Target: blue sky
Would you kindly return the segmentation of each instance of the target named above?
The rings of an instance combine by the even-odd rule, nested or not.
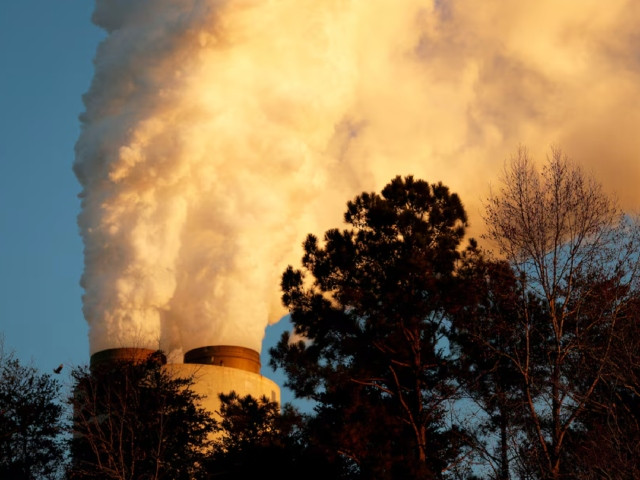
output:
[[[94,3],[86,0],[3,0],[0,5],[0,333],[4,335],[5,348],[13,350],[23,362],[31,362],[45,373],[63,363],[67,374],[73,366],[88,363],[89,351],[86,322],[82,316],[80,278],[83,267],[83,248],[76,221],[80,203],[77,197],[80,187],[72,171],[74,148],[79,132],[78,115],[83,111],[82,96],[88,89],[93,73],[92,59],[104,33],[90,22]],[[283,322],[269,329],[269,340],[274,343],[285,326]],[[263,366],[267,361],[265,355],[267,348],[263,348]],[[282,379],[266,373],[281,384]]]
[[[21,1],[7,0],[0,5],[0,133],[0,327],[4,334],[6,347],[14,350],[23,361],[33,360],[44,372],[62,363],[74,365],[86,362],[88,356],[87,331],[81,310],[81,290],[78,283],[82,269],[82,247],[76,223],[79,204],[77,196],[80,189],[71,169],[74,145],[79,132],[78,116],[82,109],[81,95],[88,87],[93,71],[92,58],[102,33],[90,23],[92,3],[78,0],[56,1]]]

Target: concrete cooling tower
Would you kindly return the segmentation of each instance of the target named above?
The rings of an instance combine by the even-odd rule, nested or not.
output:
[[[193,376],[195,381],[192,387],[195,393],[203,397],[201,406],[213,413],[220,409],[219,394],[234,391],[241,396],[251,395],[255,398],[266,396],[268,400],[280,404],[280,389],[276,383],[260,374],[260,358],[258,352],[244,347],[234,346],[207,346],[188,351],[185,355],[183,364],[169,364],[165,367],[176,377],[186,377]]]
[[[184,357],[184,363],[168,363],[163,366],[174,378],[194,378],[192,390],[201,397],[201,406],[214,415],[220,408],[219,394],[234,391],[241,396],[251,395],[255,398],[266,396],[268,400],[280,404],[280,389],[276,383],[260,374],[260,358],[258,352],[244,347],[234,346],[207,346],[189,350]],[[91,368],[109,363],[125,361],[136,362],[143,361],[157,352],[151,349],[139,348],[115,348],[99,351],[91,356]],[[159,361],[166,362],[164,357]]]

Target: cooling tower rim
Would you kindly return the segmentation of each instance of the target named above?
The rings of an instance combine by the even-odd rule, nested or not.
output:
[[[120,347],[116,348],[111,348],[98,351],[92,354],[90,358],[90,367],[94,368],[105,365],[124,362],[125,363],[141,363],[147,360],[154,355],[158,355],[161,363],[166,365],[166,356],[160,351],[156,349],[133,347]]]
[[[260,359],[260,354],[255,350],[245,347],[233,345],[211,345],[192,349],[186,352],[184,356],[184,364],[214,365],[240,369],[259,374],[261,366]]]

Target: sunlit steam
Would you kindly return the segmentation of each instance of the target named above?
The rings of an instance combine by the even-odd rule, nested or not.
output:
[[[91,351],[123,346],[158,347],[174,353],[205,345],[230,344],[260,350],[265,325],[280,318],[279,277],[287,263],[295,263],[303,236],[339,223],[344,202],[363,190],[377,190],[396,174],[413,174],[429,181],[442,181],[463,197],[475,225],[479,202],[501,170],[504,159],[522,142],[536,155],[555,142],[605,180],[622,186],[618,196],[631,207],[640,171],[640,137],[634,133],[640,122],[640,110],[632,107],[640,96],[638,37],[639,8],[631,1],[540,1],[527,7],[500,2],[389,0],[97,0],[94,22],[109,33],[97,51],[95,77],[86,98],[82,132],[76,147],[75,171],[83,187],[79,224],[85,244],[84,313],[90,325]]]

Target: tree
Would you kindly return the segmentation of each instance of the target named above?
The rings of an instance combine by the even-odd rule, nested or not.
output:
[[[241,453],[256,446],[262,446],[272,444],[276,442],[281,433],[276,424],[280,417],[279,407],[277,403],[269,401],[266,396],[257,399],[249,395],[241,398],[235,391],[228,394],[220,394],[221,405],[219,413],[221,417],[220,423],[222,434],[216,443],[220,446],[220,449],[226,452],[235,451]]]
[[[60,384],[48,374],[41,374],[33,367],[24,365],[11,354],[6,354],[0,345],[0,478],[23,480],[56,478],[62,465],[63,455],[61,436],[63,432],[62,407],[59,403]]]
[[[163,368],[163,355],[159,352],[145,360],[136,362],[121,361],[105,364],[91,369],[79,368],[71,372],[74,384],[73,394],[69,401],[73,408],[73,437],[71,446],[72,462],[69,477],[75,479],[153,479],[190,480],[204,477],[203,465],[210,451],[210,437],[215,429],[215,419],[198,405],[199,398],[190,388],[193,378],[175,378]]]
[[[481,251],[474,249],[468,251],[458,271],[466,300],[465,305],[453,313],[451,341],[455,347],[458,364],[458,376],[466,394],[480,410],[466,409],[474,413],[471,417],[467,414],[468,424],[475,423],[474,450],[483,469],[491,479],[509,480],[517,456],[523,414],[520,394],[523,384],[511,357],[517,357],[524,348],[520,332],[523,327],[523,312],[528,312],[524,317],[531,318],[543,314],[534,299],[523,297],[519,282],[508,263],[504,261],[487,260]],[[531,331],[531,335],[540,335],[535,331]]]
[[[301,271],[289,267],[282,276],[283,302],[290,311],[296,338],[285,333],[276,347],[271,350],[271,366],[284,369],[288,377],[286,385],[292,388],[297,396],[317,401],[316,419],[320,427],[317,436],[327,453],[352,460],[364,478],[441,478],[459,459],[464,436],[445,416],[448,403],[456,392],[447,357],[448,312],[455,300],[453,293],[454,271],[466,225],[466,215],[458,197],[441,184],[431,184],[411,177],[397,177],[382,190],[382,194],[364,193],[348,204],[345,220],[352,228],[326,231],[323,247],[312,234],[305,240]]]
[[[535,447],[534,454],[539,477],[557,479],[571,474],[570,462],[566,461],[573,453],[569,447],[594,393],[605,380],[605,373],[612,357],[612,348],[619,321],[637,289],[639,230],[602,191],[600,185],[569,160],[560,150],[554,148],[542,172],[536,169],[526,149],[521,148],[505,169],[502,188],[489,198],[486,208],[487,236],[496,244],[515,270],[524,295],[536,296],[546,312],[543,323],[529,315],[526,309],[521,312],[522,324],[520,331],[522,349],[516,354],[507,356],[519,374],[523,387],[523,399],[528,415],[529,439]],[[539,333],[536,339],[530,334],[535,331]]]
[[[615,335],[612,342],[610,363],[604,368],[603,379],[594,391],[592,399],[580,421],[580,434],[575,441],[577,463],[580,467],[580,478],[587,480],[604,478],[613,479],[633,479],[640,478],[640,322],[640,295],[636,294],[636,298],[625,306],[624,311],[620,313]],[[598,303],[601,299],[592,299]]]
[[[220,432],[214,441],[214,450],[207,467],[209,477],[222,480],[228,479],[261,477],[265,478],[294,479],[304,478],[311,479],[339,478],[340,474],[329,462],[310,448],[306,433],[306,418],[290,405],[285,405],[281,413],[278,404],[270,401],[265,397],[257,399],[249,395],[242,397],[232,392],[228,394],[220,394],[221,405],[219,413]]]

